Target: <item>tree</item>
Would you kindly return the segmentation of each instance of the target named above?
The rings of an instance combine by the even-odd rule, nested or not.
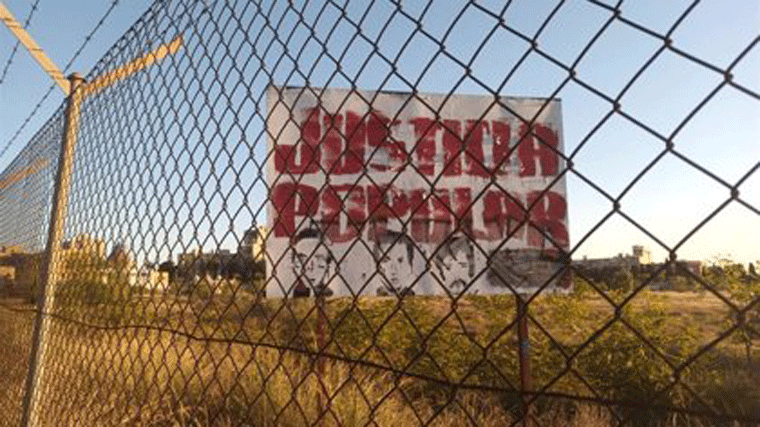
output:
[[[59,283],[56,294],[56,304],[65,307],[69,307],[81,304],[98,304],[108,302],[114,298],[106,278],[107,270],[107,261],[95,251],[81,250],[71,250],[62,252],[59,271]]]
[[[158,271],[167,273],[169,276],[170,284],[175,278],[176,268],[174,264],[171,260],[170,260],[162,262],[158,266]]]

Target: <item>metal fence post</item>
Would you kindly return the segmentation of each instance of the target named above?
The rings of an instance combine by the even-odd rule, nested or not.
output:
[[[56,289],[60,259],[60,250],[67,210],[67,204],[78,129],[79,111],[83,96],[84,78],[78,73],[73,73],[68,78],[71,90],[66,105],[63,137],[55,183],[47,244],[40,272],[41,286],[38,291],[37,312],[33,334],[29,368],[24,396],[22,426],[39,426],[40,403],[48,350],[48,341],[51,323],[50,313],[54,310]]]

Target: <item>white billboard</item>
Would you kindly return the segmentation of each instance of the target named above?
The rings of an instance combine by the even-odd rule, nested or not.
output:
[[[513,292],[532,293],[538,289],[567,290],[570,278],[563,267],[569,243],[560,104],[556,100],[468,95],[387,92],[272,86],[268,90],[268,149],[267,176],[269,188],[267,255],[268,296],[325,296],[429,294],[447,295]]]

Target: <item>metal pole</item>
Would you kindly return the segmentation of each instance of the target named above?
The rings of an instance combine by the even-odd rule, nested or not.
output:
[[[317,345],[318,349],[317,362],[317,377],[320,384],[321,391],[317,396],[318,422],[318,427],[323,425],[322,419],[324,411],[324,406],[327,402],[327,398],[328,393],[324,384],[324,359],[322,355],[324,351],[325,341],[324,333],[325,327],[325,297],[321,293],[315,296],[316,304],[318,309],[317,336]],[[323,394],[325,401],[322,400]]]
[[[517,331],[519,347],[519,353],[520,387],[523,415],[523,426],[528,427],[533,425],[530,401],[531,396],[527,396],[533,390],[532,373],[530,363],[530,348],[528,324],[528,306],[521,295],[515,294],[517,313],[517,320],[518,326]]]
[[[68,77],[71,91],[66,104],[63,138],[56,177],[47,245],[40,272],[40,286],[37,304],[37,314],[33,334],[31,354],[24,399],[22,426],[40,426],[41,401],[45,377],[44,372],[49,356],[48,340],[51,332],[52,320],[47,314],[54,312],[56,289],[60,259],[60,249],[63,236],[74,154],[78,131],[79,111],[83,95],[84,79],[77,72]]]

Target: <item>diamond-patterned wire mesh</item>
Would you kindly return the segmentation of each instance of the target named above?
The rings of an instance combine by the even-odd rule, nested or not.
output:
[[[740,108],[757,129],[757,78],[741,78],[759,50],[757,30],[739,46],[727,46],[721,58],[704,58],[698,46],[679,46],[679,29],[704,22],[701,3],[665,7],[654,21],[627,15],[621,5],[597,1],[525,5],[531,2],[297,2],[215,2],[157,1],[89,73],[81,104],[65,223],[55,284],[48,284],[44,343],[30,418],[40,425],[520,425],[719,425],[760,423],[760,395],[756,386],[759,276],[729,263],[720,269],[693,269],[678,256],[730,212],[758,227],[758,151],[754,145],[729,168],[689,148],[693,125],[712,115],[718,128]],[[21,416],[34,310],[28,303],[38,289],[64,121],[61,109],[2,174],[0,216],[5,271],[9,271],[2,313],[4,394],[1,401],[4,424],[17,425]],[[603,269],[573,258],[595,239],[608,236],[648,244],[669,256],[665,263],[633,263],[621,256]],[[720,187],[723,195],[691,212],[657,210],[645,188],[656,192],[677,180],[662,170],[682,173],[701,192]],[[484,120],[496,144],[493,111],[509,111],[515,129],[505,152],[487,159],[470,145]],[[498,241],[485,244],[474,234],[469,212],[494,197],[510,212]],[[444,227],[432,216],[401,215],[388,181],[402,188],[409,172],[427,185],[415,205],[458,219]],[[384,145],[371,151],[338,151],[338,161],[309,161],[310,150],[327,150],[332,141],[353,141],[374,122]],[[520,176],[528,167],[521,154],[527,144],[557,160],[538,160],[532,196],[519,196],[496,175],[507,169]],[[459,161],[472,171],[489,171],[480,186],[461,178],[469,194],[460,208],[442,196]],[[568,203],[587,204],[569,243],[566,229],[540,219],[555,208],[567,227],[566,208],[553,198],[566,182]],[[432,120],[424,130],[400,140],[392,129],[413,105]],[[566,133],[560,146],[539,125],[562,97]],[[444,141],[459,138],[454,154],[419,163],[431,131]],[[448,287],[440,277],[448,258],[467,261],[462,281]],[[616,55],[602,71],[585,65],[610,43]],[[355,232],[341,251],[326,243],[333,227]],[[640,88],[660,79],[677,88],[652,100]],[[398,246],[414,267],[400,273],[385,263]],[[309,145],[307,131],[287,136],[312,117],[324,133]],[[541,242],[539,259],[513,248],[520,238]],[[539,277],[538,291],[514,298],[526,276]],[[311,198],[298,189],[310,182],[305,169],[323,176]],[[651,218],[683,216],[689,227],[670,221],[675,234]],[[334,286],[313,285],[310,274],[320,268]],[[499,292],[475,292],[486,279],[503,283]],[[367,211],[359,215],[350,210],[358,187]],[[572,271],[571,292],[549,292]],[[374,219],[391,229],[388,217],[397,217],[391,233],[377,235]],[[340,200],[332,214],[316,206],[331,197]],[[365,112],[351,126],[347,108],[358,105]],[[436,235],[433,243],[407,237],[422,230]],[[653,293],[647,289],[664,283],[683,292]],[[508,96],[522,96],[535,107],[519,109]],[[678,86],[680,73],[684,69],[693,76],[686,87]],[[300,241],[316,237],[318,243],[300,252]],[[367,171],[379,163],[388,182]],[[465,131],[451,118],[475,119]],[[721,150],[742,146],[727,135]],[[596,151],[619,140],[619,151]],[[625,49],[630,38],[639,38],[636,49]],[[353,161],[355,173],[338,172]],[[351,253],[369,254],[361,263]]]
[[[38,131],[30,142],[17,156],[0,176],[0,196],[3,201],[0,208],[3,225],[0,229],[0,258],[0,293],[2,297],[0,304],[2,347],[0,366],[3,392],[0,398],[1,411],[0,418],[3,425],[15,425],[19,424],[24,392],[24,383],[28,370],[34,320],[34,311],[30,305],[39,282],[40,253],[44,250],[49,211],[52,196],[58,149],[63,127],[62,114],[60,110]]]

